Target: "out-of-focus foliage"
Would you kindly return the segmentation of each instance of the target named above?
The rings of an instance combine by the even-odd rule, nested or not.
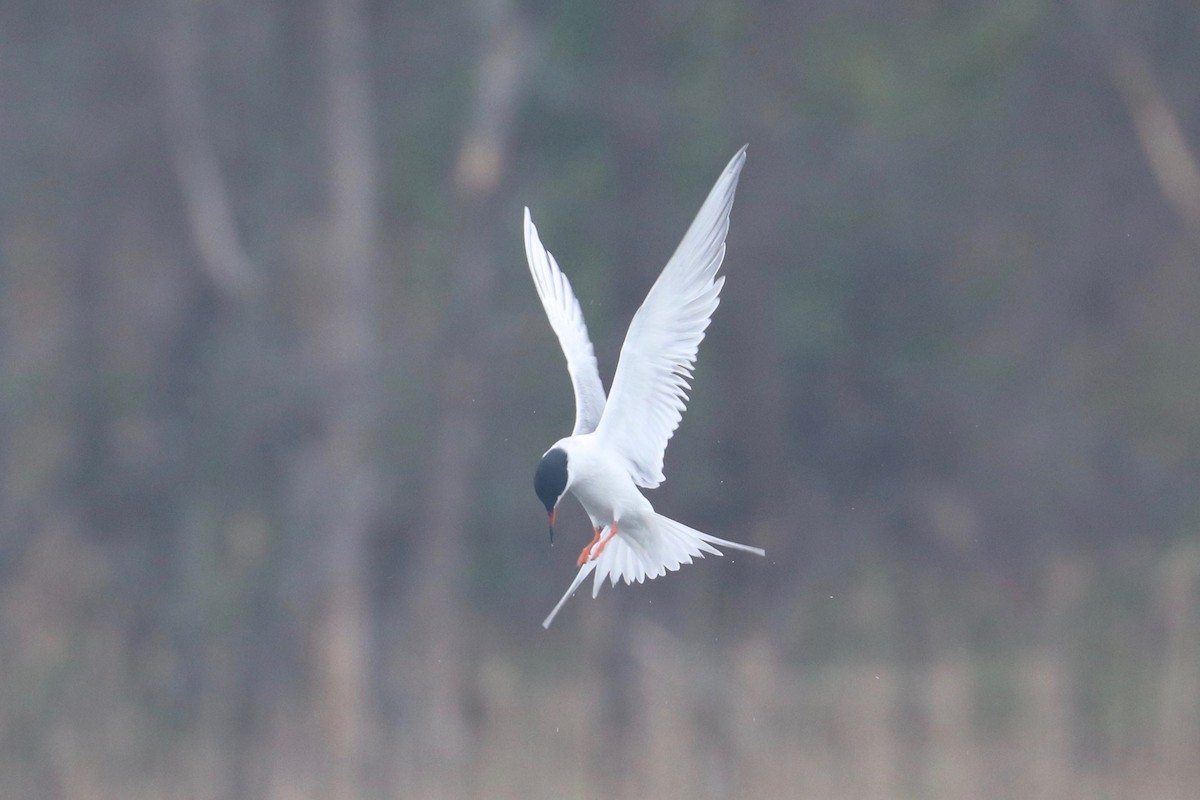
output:
[[[0,775],[13,797],[786,796],[852,797],[1191,797],[1200,727],[1200,502],[1200,168],[1200,7],[1185,1],[840,2],[390,3],[355,0],[77,3],[10,1],[0,11]],[[579,294],[607,381],[628,321],[727,158],[745,141],[751,145],[729,232],[724,298],[701,350],[691,406],[667,454],[668,483],[652,495],[659,510],[714,534],[767,547],[768,559],[709,559],[658,582],[575,598],[547,635],[537,625],[567,583],[588,525],[569,502],[550,550],[530,477],[538,456],[571,425],[570,383],[525,269],[519,221],[525,204]]]

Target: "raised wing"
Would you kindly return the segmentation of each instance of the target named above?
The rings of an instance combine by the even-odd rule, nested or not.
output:
[[[606,399],[596,360],[580,307],[568,280],[560,270],[552,255],[542,246],[528,208],[524,210],[524,236],[527,258],[535,286],[552,328],[556,334],[566,358],[576,400],[576,418],[572,436],[594,431],[605,408]]]
[[[717,306],[724,278],[715,276],[724,256],[728,220],[746,151],[744,146],[731,160],[715,184],[681,242],[634,317],[624,341],[608,404],[596,429],[597,436],[613,447],[625,462],[636,484],[653,489],[664,481],[662,469],[665,450],[685,411],[698,346]]]

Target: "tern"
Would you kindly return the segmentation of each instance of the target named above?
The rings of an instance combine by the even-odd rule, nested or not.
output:
[[[592,522],[594,537],[577,559],[579,570],[565,594],[542,624],[546,629],[587,576],[594,571],[593,598],[607,577],[613,585],[657,578],[707,553],[723,555],[718,546],[764,555],[764,550],[706,534],[658,514],[639,488],[652,489],[662,484],[664,452],[685,411],[697,351],[718,303],[725,276],[716,276],[724,256],[729,217],[746,151],[744,146],[726,166],[680,243],[633,318],[625,338],[607,399],[601,382],[596,359],[580,307],[569,282],[539,238],[528,208],[524,211],[524,240],[529,266],[538,295],[564,353],[574,390],[576,413],[572,434],[556,442],[542,457],[535,471],[534,488],[548,515],[552,543],[557,505],[568,492],[576,496]]]

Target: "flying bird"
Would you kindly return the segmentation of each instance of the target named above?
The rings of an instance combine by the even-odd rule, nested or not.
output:
[[[606,397],[581,309],[569,282],[539,238],[527,207],[524,213],[524,238],[528,262],[537,292],[564,353],[574,389],[576,416],[572,434],[556,442],[542,457],[535,471],[535,492],[547,510],[552,543],[557,506],[568,491],[578,499],[591,521],[595,534],[578,558],[579,571],[565,594],[542,624],[545,629],[588,575],[594,571],[593,598],[607,577],[613,585],[657,578],[707,553],[722,555],[717,545],[765,556],[764,550],[706,534],[656,513],[640,488],[654,488],[662,484],[664,452],[685,411],[697,350],[717,306],[725,276],[716,276],[724,256],[728,221],[746,151],[744,146],[726,166],[680,243],[633,318],[623,344],[610,395]]]

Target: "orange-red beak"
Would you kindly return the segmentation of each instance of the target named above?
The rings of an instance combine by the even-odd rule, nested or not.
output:
[[[553,544],[554,529],[553,528],[556,516],[556,509],[551,509],[548,513],[548,517],[550,540],[551,544]]]

